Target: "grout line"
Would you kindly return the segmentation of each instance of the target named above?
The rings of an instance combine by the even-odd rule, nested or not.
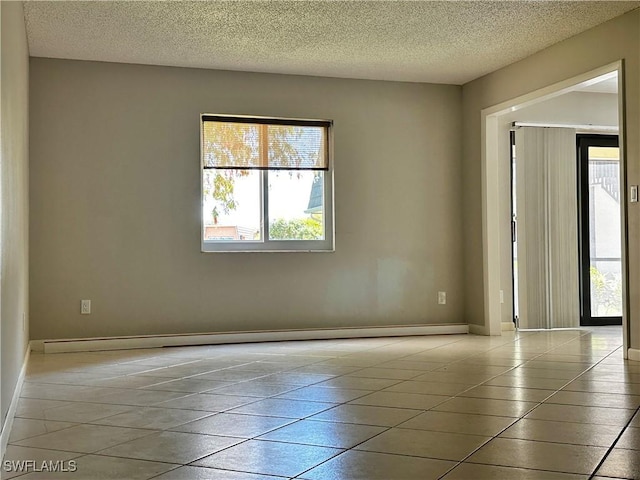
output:
[[[630,416],[629,420],[626,423],[622,428],[615,440],[607,450],[604,456],[596,466],[594,470],[589,477],[589,480],[593,479],[598,471],[602,466],[613,450],[620,439],[623,435],[628,429],[635,416],[639,414],[640,410],[640,405],[635,410],[634,414]]]
[[[432,410],[438,406],[441,405],[458,396],[462,393],[466,392],[478,386],[483,385],[482,384],[475,385],[464,391],[452,396],[448,396],[447,400],[443,400],[443,401],[427,409],[420,411],[413,417],[411,419],[416,417],[421,414],[426,412]],[[483,443],[473,451],[457,463],[453,467],[443,474],[440,478],[444,477],[448,473],[462,463],[465,459],[469,457],[478,450],[496,437],[497,435],[488,438],[486,442]],[[389,427],[385,430],[351,447],[340,454],[353,450],[357,446],[362,444],[387,432],[393,428],[398,428],[397,424],[395,427]],[[335,458],[335,456],[324,461],[306,470],[294,478],[298,478],[305,473],[327,462],[333,458]],[[520,417],[511,417],[517,419],[498,433],[498,435],[502,433],[512,425],[517,422]],[[506,370],[506,371],[491,378],[483,383],[497,377],[518,367],[519,365]],[[446,364],[452,364],[457,362],[449,362]],[[472,355],[464,358],[470,358],[475,355]],[[430,458],[428,457],[416,457],[417,458]],[[404,456],[413,456],[411,455],[401,455]],[[400,423],[404,423],[410,419],[405,420],[405,422]],[[555,392],[550,395],[551,397]],[[382,453],[388,453],[386,452],[379,452]],[[525,415],[529,412],[527,412],[523,415]],[[405,357],[399,357],[402,358],[407,358]],[[465,359],[461,359],[460,361]]]
[[[508,429],[527,415],[544,403],[555,394],[561,391],[568,385],[589,371],[615,353],[620,348],[617,348],[608,354],[593,365],[558,389],[554,391],[547,397],[540,402],[534,407],[523,414],[514,422],[508,426],[470,453],[453,467],[440,477],[441,479],[464,462],[483,447],[496,438],[497,438]],[[591,480],[607,456],[609,452],[607,452],[602,460],[597,466],[593,474],[588,478]],[[626,427],[625,426],[618,436],[618,437],[610,448],[611,450],[618,440]],[[627,427],[636,415],[634,413],[627,423]],[[532,360],[548,353],[547,351],[533,358]],[[565,345],[573,340],[571,340],[560,345]],[[636,412],[640,410],[639,406]],[[533,442],[537,440],[529,440]],[[512,469],[516,467],[508,467]],[[543,443],[550,443],[548,442],[540,442]]]

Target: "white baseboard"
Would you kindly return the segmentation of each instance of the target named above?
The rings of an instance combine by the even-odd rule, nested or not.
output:
[[[26,351],[22,367],[16,383],[13,395],[6,417],[2,426],[0,437],[0,459],[4,461],[4,456],[7,448],[8,442],[19,400],[21,391],[23,385],[31,349],[31,345],[29,344]]]
[[[501,331],[515,331],[515,325],[513,321],[510,321],[506,322],[501,322]]]
[[[150,348],[174,346],[205,345],[277,341],[332,339],[361,338],[372,337],[429,335],[460,334],[469,334],[469,328],[467,324],[440,324],[438,325],[412,325],[402,326],[324,329],[237,332],[139,336],[72,339],[42,340],[33,342],[34,350],[49,353]]]
[[[485,326],[483,325],[470,324],[468,325],[469,331],[469,333],[477,335],[487,335]]]
[[[640,349],[627,348],[629,349],[627,351],[628,355],[628,359],[632,361],[636,361],[640,362]]]

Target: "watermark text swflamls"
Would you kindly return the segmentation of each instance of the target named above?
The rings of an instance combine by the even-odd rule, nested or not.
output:
[[[17,473],[44,472],[52,472],[71,473],[77,471],[77,462],[74,460],[65,461],[61,460],[45,460],[41,461],[31,460],[5,460],[2,464],[2,470],[6,472]]]

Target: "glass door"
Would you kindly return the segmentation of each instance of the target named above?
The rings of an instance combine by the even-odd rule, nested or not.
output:
[[[577,135],[578,147],[580,198],[581,300],[581,325],[622,325],[622,285],[620,187],[620,156],[617,136],[599,135]]]

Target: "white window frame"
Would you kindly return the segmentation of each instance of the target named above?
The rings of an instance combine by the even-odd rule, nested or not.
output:
[[[335,252],[334,218],[333,175],[333,123],[329,120],[320,120],[274,117],[239,115],[213,114],[202,113],[200,117],[200,196],[201,209],[200,214],[201,229],[200,234],[202,253],[264,252]],[[328,170],[322,170],[324,175],[323,182],[324,206],[323,215],[324,240],[272,240],[268,238],[269,215],[268,180],[269,172],[276,172],[284,170],[270,169],[258,170],[260,175],[261,219],[263,238],[259,240],[243,240],[207,241],[204,237],[206,226],[204,220],[204,174],[205,170],[203,145],[204,140],[203,125],[206,119],[220,118],[230,122],[234,119],[254,119],[262,123],[266,123],[271,120],[280,124],[291,120],[291,125],[303,125],[307,122],[312,123],[322,122],[327,124],[327,140]]]

